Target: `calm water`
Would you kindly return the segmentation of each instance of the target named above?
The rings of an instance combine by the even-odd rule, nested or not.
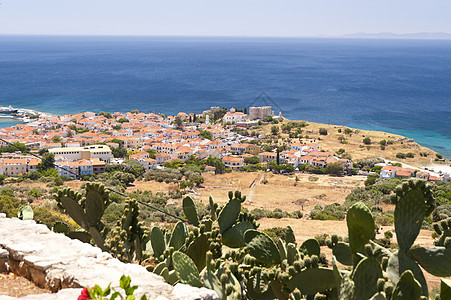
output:
[[[451,41],[423,40],[290,39],[216,38],[101,37],[52,37],[0,36],[0,105],[10,105],[59,114],[86,111],[129,111],[133,109],[149,112],[175,113],[179,111],[200,112],[212,106],[239,107],[268,104],[279,107],[288,119],[298,119],[387,131],[405,135],[451,158]],[[261,92],[265,92],[272,98],[253,102]]]

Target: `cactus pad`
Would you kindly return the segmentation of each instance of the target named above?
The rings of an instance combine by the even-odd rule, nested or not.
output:
[[[375,236],[375,224],[371,212],[365,204],[361,202],[358,202],[351,206],[348,211],[346,217],[348,229],[349,240],[350,250],[354,254],[361,248],[371,239]]]
[[[234,225],[240,213],[241,207],[241,201],[238,199],[231,199],[224,207],[220,213],[218,219],[218,221],[220,229],[220,233],[222,234],[227,230]]]
[[[413,274],[410,270],[406,270],[401,276],[397,284],[396,285],[392,295],[392,300],[419,300],[422,294],[421,284],[415,279]]]
[[[377,292],[377,283],[378,279],[382,277],[382,270],[380,265],[378,261],[374,258],[365,258],[360,261],[356,267],[352,276],[355,286],[355,292],[354,296],[356,300],[363,299],[368,299]]]
[[[317,240],[313,238],[305,241],[304,241],[300,247],[299,251],[309,256],[317,255],[318,257],[320,254],[320,246]]]
[[[288,282],[288,286],[292,292],[297,288],[302,294],[307,295],[313,295],[319,292],[321,292],[338,287],[335,277],[333,269],[319,268],[312,268],[306,269],[300,272],[291,278]]]
[[[388,278],[395,284],[398,282],[401,276],[404,272],[408,270],[412,272],[416,280],[420,283],[422,290],[424,296],[428,296],[428,289],[426,281],[423,273],[420,268],[414,260],[406,256],[402,251],[398,251],[393,253],[389,259],[386,273]]]
[[[169,246],[174,247],[175,250],[179,250],[185,243],[186,235],[186,231],[185,224],[181,221],[179,221],[174,228],[171,237],[169,244]]]
[[[181,282],[196,287],[202,287],[201,279],[196,266],[194,262],[192,261],[190,257],[183,253],[178,251],[175,251],[172,256],[173,265],[177,275]]]
[[[350,250],[349,244],[342,242],[338,242],[332,249],[333,255],[336,257],[337,261],[344,265],[348,266],[352,266],[353,264],[352,258],[352,254]]]
[[[412,188],[404,183],[402,193],[398,192],[397,194],[398,198],[397,204],[394,212],[395,220],[395,230],[399,246],[403,251],[407,252],[414,242],[420,231],[425,215],[426,208],[425,197],[422,190]]]
[[[451,276],[451,248],[437,247],[425,248],[421,247],[409,250],[408,255],[420,264],[426,271],[435,276],[442,277],[446,277]]]
[[[186,253],[194,262],[196,265],[199,272],[201,272],[204,267],[205,267],[206,263],[206,254],[209,249],[208,237],[206,235],[202,235],[196,238],[195,238],[193,242],[188,246]]]
[[[196,207],[194,202],[190,196],[188,196],[183,199],[183,209],[184,213],[187,218],[189,222],[195,226],[198,226],[199,224],[199,219]]]
[[[440,299],[451,299],[451,280],[442,278],[441,280],[441,284]]]
[[[165,239],[163,233],[160,228],[156,227],[153,227],[151,231],[151,243],[154,254],[156,257],[160,257],[163,253],[166,247]]]
[[[277,247],[273,241],[269,236],[264,233],[256,231],[251,229],[246,232],[244,236],[247,251],[259,261],[264,264],[269,265],[279,264],[281,261],[279,252]]]
[[[247,230],[252,229],[256,229],[253,223],[246,221],[242,222],[238,222],[238,223],[234,225],[223,233],[222,238],[223,244],[229,247],[233,248],[237,248],[245,246],[244,238],[244,234]]]

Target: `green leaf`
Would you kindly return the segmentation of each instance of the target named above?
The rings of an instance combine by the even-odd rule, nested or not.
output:
[[[111,283],[110,283],[107,288],[103,291],[103,296],[108,296],[110,294],[111,290]]]
[[[120,279],[120,287],[126,291],[130,286],[131,278],[128,276],[122,275]]]

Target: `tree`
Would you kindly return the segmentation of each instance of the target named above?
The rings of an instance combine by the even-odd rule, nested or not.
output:
[[[176,127],[176,129],[181,130],[183,130],[183,120],[178,116],[176,116],[174,122],[174,123]]]
[[[369,137],[365,137],[363,140],[363,143],[366,145],[370,145],[371,143],[371,139]]]
[[[118,158],[125,158],[127,153],[127,150],[123,148],[120,147],[116,148],[113,147],[111,150],[112,150],[112,153],[113,157]]]
[[[396,156],[398,158],[405,159],[406,157],[407,156],[403,153],[397,153]]]
[[[37,188],[33,188],[28,192],[28,196],[29,195],[37,199],[42,196],[42,192],[38,189]]]
[[[193,117],[193,121],[191,122],[195,123],[197,118],[197,116],[194,112]]]
[[[245,114],[247,114],[247,107],[244,107],[243,112]]]
[[[327,129],[325,128],[319,128],[319,134],[322,135],[327,135],[328,133]]]
[[[271,127],[271,131],[272,135],[277,135],[279,132],[279,127],[274,125],[274,126]]]
[[[329,174],[339,176],[337,175],[342,175],[344,172],[344,168],[342,164],[343,163],[337,162],[333,163],[331,163],[326,166],[326,173]]]
[[[133,174],[129,173],[121,172],[119,171],[114,174],[116,178],[122,182],[124,184],[128,186],[130,184],[134,182],[136,178],[135,177]]]
[[[213,140],[211,132],[205,130],[201,130],[200,132],[200,136],[206,139]]]
[[[253,157],[248,157],[244,158],[244,162],[247,164],[257,164],[261,162],[259,160],[257,156],[256,158],[255,156]]]
[[[54,143],[58,143],[61,142],[61,137],[59,135],[55,135],[52,139],[53,144]]]
[[[129,122],[129,120],[125,118],[120,118],[120,119],[116,121],[119,123],[124,123]]]
[[[366,187],[371,186],[375,184],[377,179],[378,179],[378,176],[372,175],[368,175],[367,179],[365,180],[364,184]]]
[[[46,170],[55,168],[54,167],[55,159],[54,154],[50,153],[51,152],[47,152],[42,155],[42,157],[41,161],[37,166],[37,168],[39,172],[44,173]]]
[[[215,174],[222,174],[225,172],[226,168],[225,164],[224,163],[221,159],[209,156],[205,163],[209,166],[215,167]]]

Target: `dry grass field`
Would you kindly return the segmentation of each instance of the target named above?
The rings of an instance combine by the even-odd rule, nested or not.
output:
[[[329,151],[335,153],[340,149],[344,149],[351,156],[354,161],[361,159],[370,158],[382,157],[389,160],[401,160],[395,157],[397,153],[405,153],[412,152],[415,158],[406,158],[401,161],[405,163],[420,167],[431,163],[431,159],[434,160],[436,156],[434,151],[422,146],[415,142],[409,142],[402,136],[386,132],[363,130],[351,128],[353,132],[349,134],[344,133],[345,128],[350,128],[346,126],[322,124],[311,122],[306,122],[307,126],[303,128],[303,137],[308,136],[309,138],[303,138],[302,143],[318,142],[321,150]],[[263,125],[257,132],[267,135],[271,135],[271,128],[274,124]],[[382,140],[391,140],[395,143],[386,146],[385,150],[381,150],[379,142]],[[324,128],[328,130],[328,135],[319,135],[319,128]],[[372,140],[370,145],[363,145],[363,138],[368,137]],[[340,137],[346,138],[347,144],[343,144],[337,139]],[[285,120],[275,126],[280,127],[290,121]],[[281,138],[288,138],[288,134],[283,133],[280,128]],[[428,157],[421,157],[419,152],[428,153]],[[299,142],[299,139],[292,138],[291,142]],[[279,140],[279,144],[283,144],[282,140]],[[341,133],[337,132],[341,128]]]
[[[214,175],[212,173],[204,174],[205,181],[203,185],[206,188],[197,188],[194,197],[197,200],[204,203],[208,203],[208,198],[211,194],[215,201],[221,203],[225,203],[228,199],[227,195],[229,190],[233,191],[238,189],[242,194],[247,196],[247,200],[242,204],[249,209],[260,208],[272,210],[279,208],[285,211],[290,211],[299,210],[304,212],[308,212],[317,204],[343,203],[346,197],[351,191],[357,187],[362,186],[366,177],[362,176],[342,177],[334,177],[326,175],[319,175],[299,174],[290,176],[278,175],[266,172],[244,173],[246,172],[233,172],[228,174]],[[299,181],[296,182],[296,175]],[[266,184],[262,183],[267,180]]]

